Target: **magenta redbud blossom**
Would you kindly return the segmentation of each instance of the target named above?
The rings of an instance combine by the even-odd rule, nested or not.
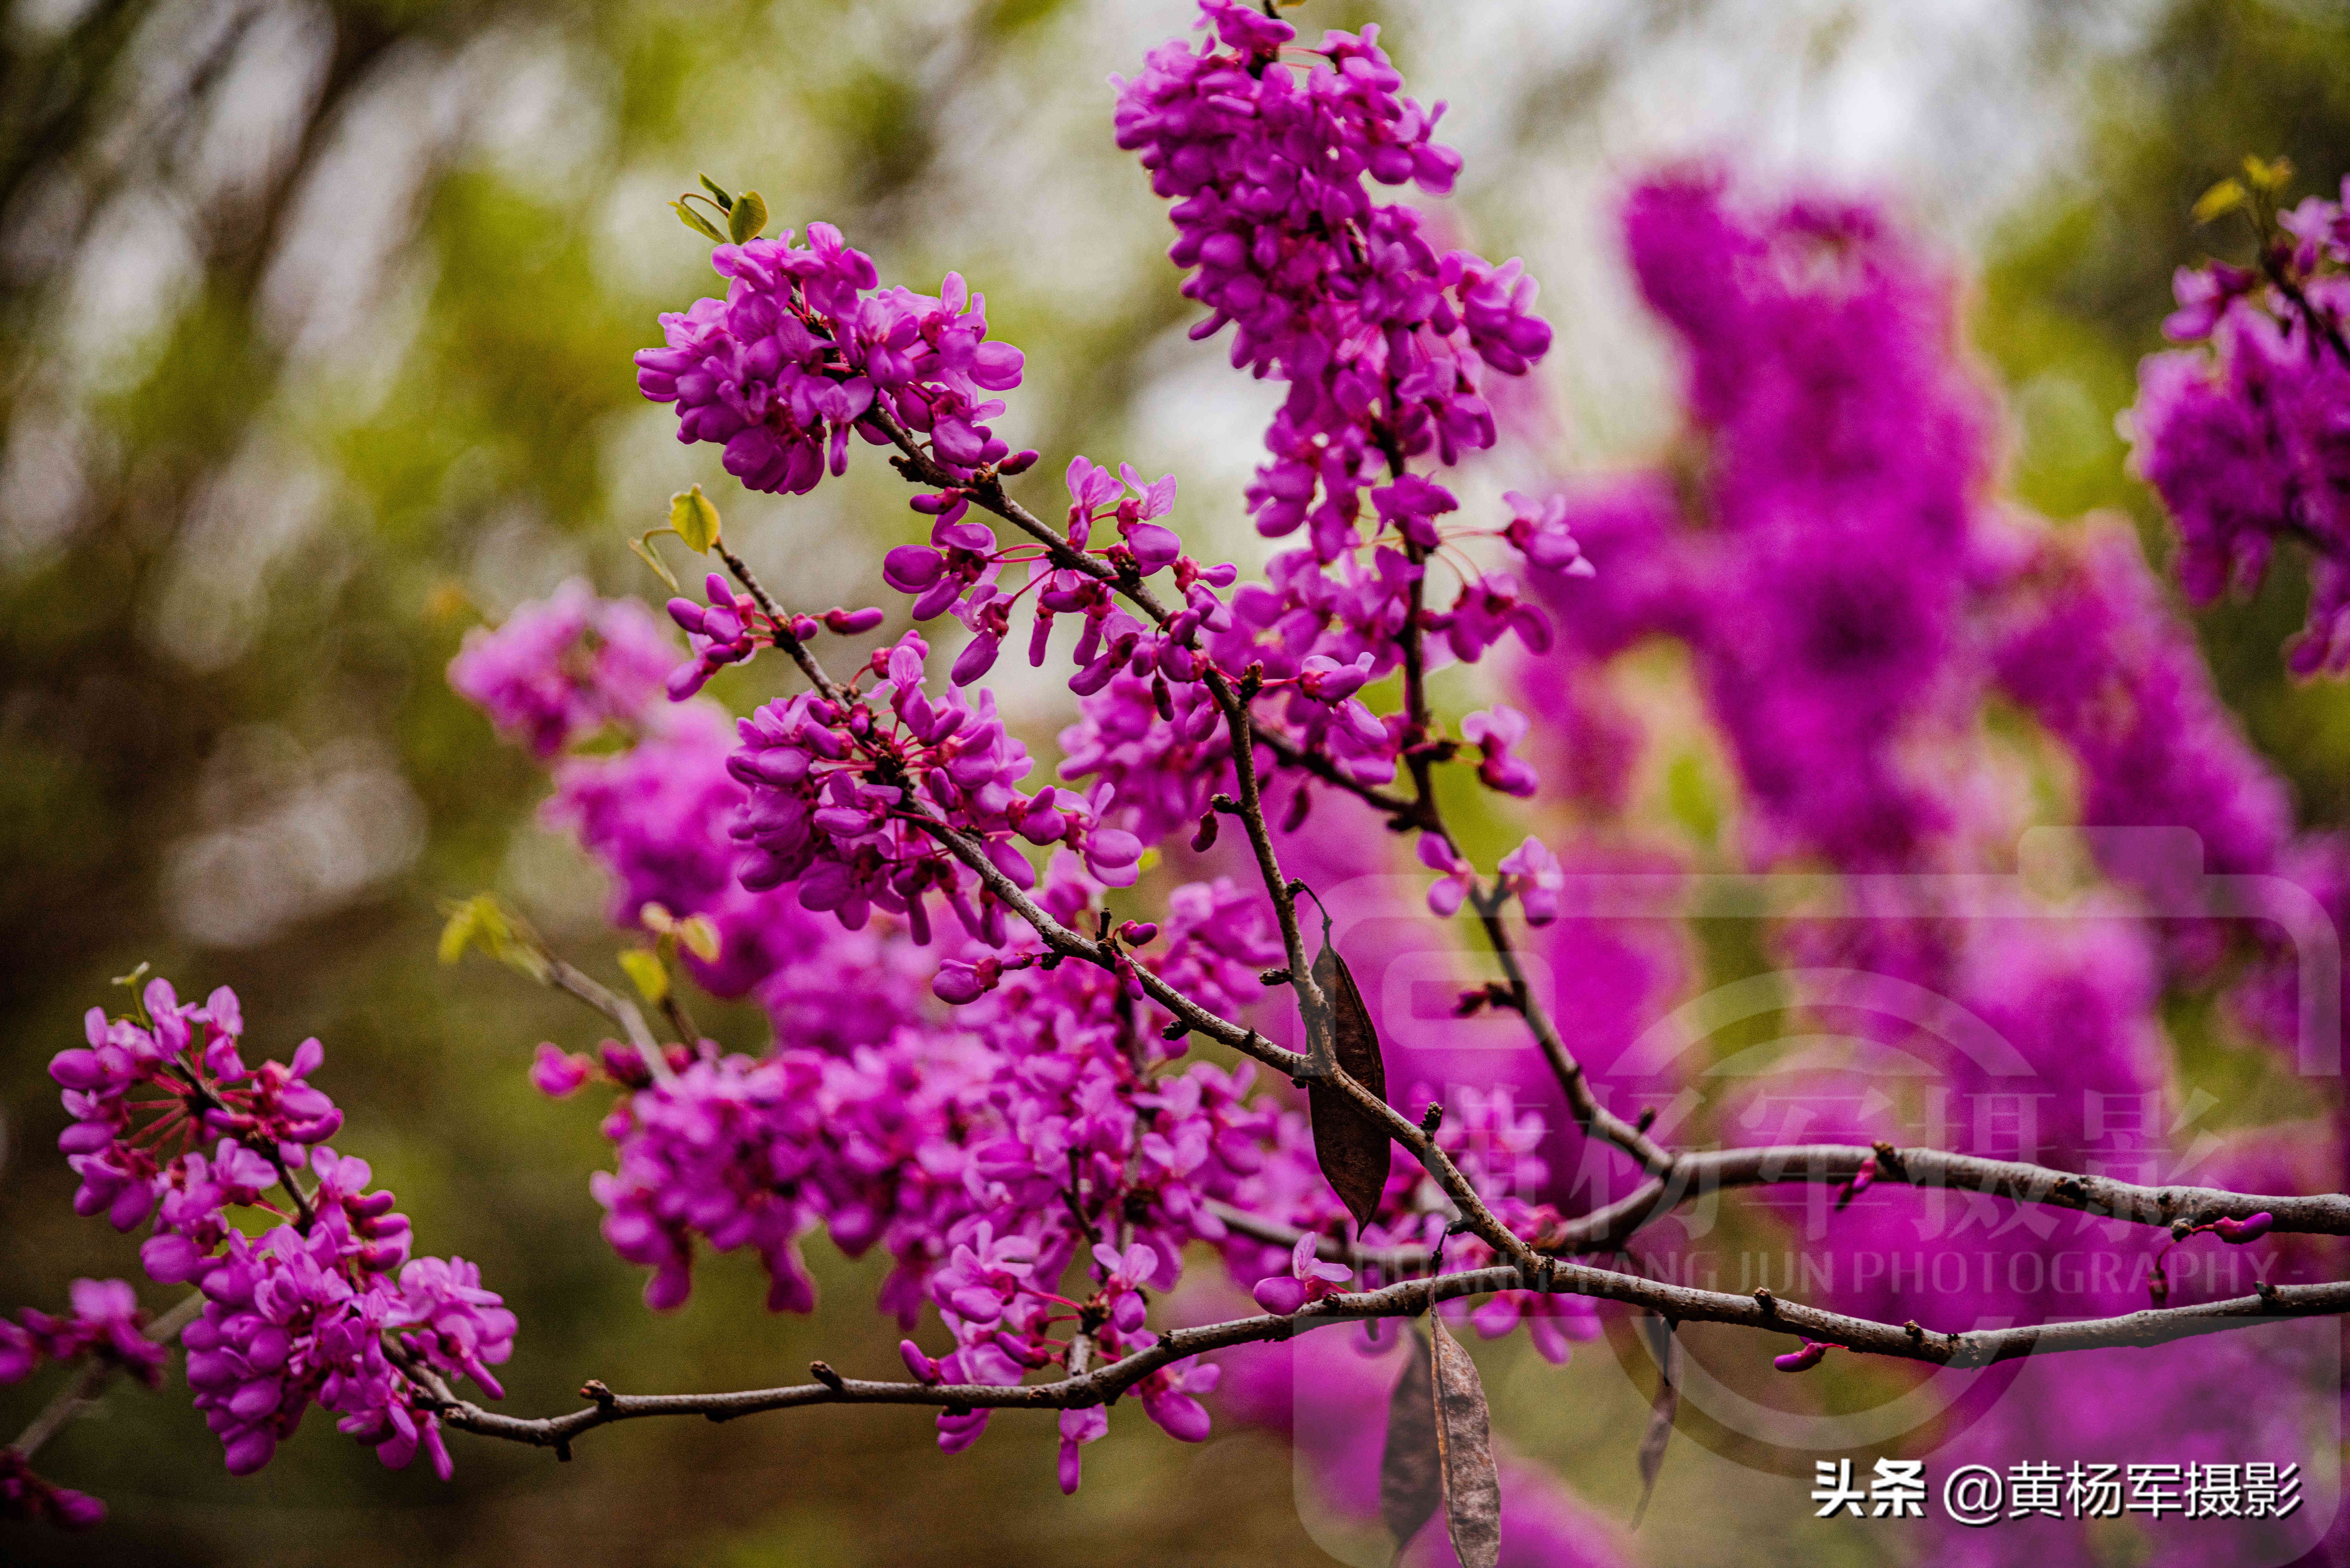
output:
[[[1291,1314],[1305,1303],[1336,1293],[1339,1286],[1352,1278],[1352,1270],[1341,1264],[1321,1261],[1316,1252],[1320,1237],[1311,1233],[1301,1236],[1292,1250],[1290,1275],[1273,1275],[1258,1282],[1252,1292],[1259,1305],[1277,1315]]]
[[[1829,1344],[1804,1339],[1799,1350],[1773,1357],[1773,1366],[1783,1372],[1797,1372],[1806,1370],[1819,1364],[1830,1347]]]
[[[1474,880],[1474,867],[1455,850],[1444,835],[1424,831],[1417,840],[1417,854],[1422,864],[1442,874],[1430,886],[1426,898],[1430,911],[1447,919],[1459,912]]]
[[[2211,1231],[2223,1241],[2234,1244],[2244,1244],[2266,1235],[2273,1224],[2272,1213],[2263,1210],[2240,1220],[2230,1218],[2222,1218],[2212,1224]]]
[[[1319,654],[1308,656],[1301,664],[1298,685],[1300,691],[1317,700],[1335,702],[1352,696],[1373,676],[1372,656],[1366,651],[1350,664],[1341,664],[1336,659]]]
[[[1211,1425],[1208,1412],[1194,1396],[1212,1391],[1219,1384],[1222,1368],[1214,1365],[1195,1362],[1186,1366],[1165,1366],[1143,1380],[1137,1390],[1146,1415],[1170,1436],[1186,1442],[1201,1442],[1211,1434]]]
[[[1099,1406],[1063,1410],[1059,1417],[1058,1426],[1060,1443],[1057,1473],[1059,1487],[1065,1494],[1074,1494],[1078,1489],[1081,1479],[1080,1446],[1100,1439],[1107,1431],[1107,1412]]]
[[[1489,711],[1469,712],[1461,722],[1463,738],[1479,747],[1483,758],[1478,769],[1480,779],[1495,791],[1522,797],[1534,794],[1540,782],[1532,766],[1512,754],[1512,748],[1525,739],[1530,725],[1524,715],[1513,708],[1499,705]]]
[[[910,1376],[920,1383],[934,1384],[941,1380],[939,1363],[931,1358],[910,1339],[902,1339],[899,1344],[899,1352]]]
[[[982,980],[974,965],[958,960],[944,961],[931,981],[931,992],[941,1001],[952,1005],[962,1005],[977,1000],[989,988]]]
[[[608,724],[640,725],[659,707],[663,683],[676,659],[674,646],[650,614],[637,601],[599,599],[585,580],[567,580],[547,600],[519,605],[498,629],[474,628],[446,671],[452,688],[484,710],[501,732],[524,742],[539,757],[548,757]],[[232,1037],[242,1032],[241,1017],[233,1024],[214,1015],[213,1024]]]
[[[585,1055],[565,1053],[551,1043],[542,1043],[537,1048],[529,1075],[530,1083],[541,1093],[556,1098],[565,1098],[577,1091],[587,1082],[592,1065]]]
[[[55,1485],[33,1471],[27,1459],[14,1448],[0,1447],[0,1519],[14,1521],[44,1521],[58,1528],[78,1531],[93,1528],[103,1520],[106,1511],[102,1501],[79,1491]]]
[[[1593,576],[1596,568],[1585,556],[1567,522],[1573,509],[1567,497],[1558,494],[1544,500],[1537,500],[1512,491],[1503,497],[1514,514],[1503,535],[1525,556],[1529,564],[1540,569],[1585,577]]]
[[[1560,896],[1565,881],[1564,870],[1555,855],[1538,839],[1530,836],[1515,849],[1497,862],[1497,873],[1503,887],[1516,897],[1529,926],[1542,927],[1555,919],[1560,912]]]
[[[21,1381],[35,1370],[42,1358],[42,1345],[40,1339],[20,1325],[0,1318],[0,1384],[11,1384]]]
[[[1001,639],[982,633],[973,638],[960,653],[951,669],[950,679],[957,686],[965,686],[985,675],[992,668],[1000,651]]]
[[[908,545],[890,549],[883,558],[883,576],[889,586],[903,593],[919,593],[934,584],[944,568],[944,558],[936,550],[916,545]]]

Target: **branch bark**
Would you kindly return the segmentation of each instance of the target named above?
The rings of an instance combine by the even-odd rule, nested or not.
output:
[[[1504,1265],[1327,1297],[1286,1315],[1268,1314],[1170,1331],[1154,1346],[1079,1375],[1036,1386],[938,1385],[849,1379],[712,1394],[630,1396],[608,1394],[594,1384],[590,1407],[566,1415],[531,1419],[497,1415],[453,1397],[440,1404],[443,1423],[484,1437],[564,1449],[581,1433],[619,1421],[681,1415],[723,1421],[767,1411],[827,1404],[900,1405],[933,1407],[1063,1409],[1110,1403],[1162,1366],[1212,1350],[1279,1340],[1330,1324],[1416,1315],[1441,1300],[1528,1286],[1516,1267]],[[1781,1299],[1726,1294],[1573,1263],[1555,1262],[1536,1288],[1627,1303],[1685,1322],[1712,1322],[1811,1339],[1862,1353],[1941,1366],[1972,1368],[2031,1355],[2108,1348],[2144,1347],[2295,1318],[2350,1314],[2350,1282],[2274,1287],[2269,1293],[2078,1322],[1953,1333],[1875,1323]]]

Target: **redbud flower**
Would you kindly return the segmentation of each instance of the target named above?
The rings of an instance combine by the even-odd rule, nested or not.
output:
[[[532,1085],[542,1093],[555,1098],[567,1097],[584,1085],[589,1075],[592,1065],[585,1055],[565,1053],[551,1043],[542,1043],[537,1048],[529,1075]]]
[[[1293,1249],[1289,1276],[1272,1275],[1257,1282],[1252,1292],[1260,1307],[1279,1316],[1293,1313],[1308,1303],[1336,1293],[1338,1285],[1351,1279],[1353,1271],[1347,1266],[1320,1260],[1316,1253],[1319,1237],[1310,1232],[1300,1237]]]
[[[1774,1356],[1773,1365],[1784,1373],[1806,1370],[1819,1364],[1830,1347],[1829,1344],[1804,1339],[1799,1350]]]
[[[1065,1494],[1074,1494],[1078,1489],[1081,1478],[1080,1445],[1096,1441],[1107,1434],[1107,1412],[1099,1406],[1063,1410],[1059,1417],[1060,1445],[1057,1475],[1060,1488]]]
[[[1423,865],[1444,874],[1430,885],[1427,897],[1429,909],[1440,918],[1450,918],[1459,911],[1472,884],[1475,875],[1473,867],[1456,852],[1443,835],[1423,831],[1417,843],[1417,853]]]
[[[1560,911],[1560,898],[1565,875],[1555,853],[1531,835],[1515,849],[1497,862],[1497,872],[1508,890],[1516,896],[1528,924],[1539,928],[1555,919]]]

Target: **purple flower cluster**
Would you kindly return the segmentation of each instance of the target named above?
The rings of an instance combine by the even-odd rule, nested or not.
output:
[[[1434,450],[1444,463],[1494,443],[1494,419],[1479,389],[1484,369],[1521,375],[1550,348],[1551,328],[1530,312],[1535,285],[1514,261],[1499,268],[1467,252],[1437,253],[1413,208],[1374,201],[1362,180],[1448,194],[1461,161],[1430,137],[1440,114],[1397,94],[1403,82],[1367,26],[1359,36],[1333,30],[1314,51],[1291,48],[1295,29],[1233,0],[1201,0],[1200,24],[1211,36],[1198,51],[1176,40],[1153,51],[1137,78],[1118,84],[1118,144],[1140,155],[1180,233],[1170,258],[1191,273],[1183,292],[1211,308],[1195,338],[1234,326],[1232,363],[1287,380],[1291,391],[1266,438],[1272,456],[1249,493],[1260,532],[1283,536],[1309,522],[1317,555],[1330,560],[1355,543],[1361,494],[1391,472],[1397,482],[1375,500],[1379,522],[1425,545],[1450,497],[1400,472],[1406,459]]]
[[[2068,746],[2082,770],[2078,821],[2086,826],[2191,827],[2201,839],[2203,866],[2222,874],[2262,873],[2275,867],[2293,833],[2293,815],[2286,788],[2248,743],[2214,690],[2189,628],[2175,618],[2131,531],[2106,525],[2079,535],[2038,538],[2016,564],[1991,618],[1993,667],[2000,684]],[[2176,910],[2195,890],[2178,884],[2177,868],[2125,860],[2109,851],[2104,866],[2109,876],[2141,886],[2160,908]]]
[[[743,886],[755,891],[794,882],[804,907],[834,911],[855,930],[876,907],[904,917],[918,943],[931,937],[926,896],[935,888],[973,937],[995,945],[1005,940],[1001,908],[983,887],[975,901],[965,894],[970,874],[922,825],[926,820],[982,838],[995,867],[1023,888],[1036,886],[1035,871],[1019,845],[1066,847],[1080,855],[1092,876],[1114,886],[1132,883],[1143,846],[1134,834],[1101,824],[1092,801],[1051,785],[1026,794],[1019,787],[1033,768],[1024,746],[1008,733],[987,691],[974,703],[952,687],[934,701],[923,687],[928,644],[911,630],[891,648],[877,650],[840,702],[811,691],[768,704],[738,725],[743,743],[727,763],[751,794],[733,832],[752,851],[739,873]]]
[[[1817,854],[1849,870],[1903,866],[1963,819],[1939,758],[1964,734],[1975,688],[1953,675],[1960,651],[1970,518],[1987,468],[1983,397],[1952,358],[1950,290],[1941,274],[1868,209],[1797,201],[1767,212],[1742,208],[1718,178],[1684,175],[1639,186],[1626,205],[1627,244],[1644,296],[1679,333],[1687,350],[1690,408],[1712,452],[1698,501],[1711,527],[1688,527],[1671,483],[1644,479],[1520,504],[1530,555],[1565,561],[1534,576],[1567,616],[1567,670],[1660,632],[1690,644],[1710,713],[1727,733],[1746,794],[1747,851],[1759,861]],[[1588,711],[1589,683],[1549,672],[1521,684],[1530,708],[1551,725],[1620,739],[1622,722]],[[1587,559],[1597,576],[1569,584]]]
[[[47,1522],[66,1530],[90,1530],[104,1520],[106,1510],[102,1501],[78,1490],[55,1485],[32,1470],[28,1460],[13,1447],[0,1447],[0,1520]]]
[[[723,442],[726,469],[750,489],[797,494],[812,490],[827,470],[842,473],[851,429],[878,445],[891,439],[869,416],[877,408],[926,438],[934,459],[957,475],[973,477],[1011,455],[986,423],[1004,410],[990,394],[1017,387],[1024,362],[1018,348],[986,339],[985,301],[951,273],[933,297],[899,286],[879,292],[874,265],[828,223],[814,223],[802,247],[791,235],[716,248],[712,266],[729,282],[725,299],[702,298],[686,311],[660,317],[667,347],[638,352],[639,387],[648,399],[678,406],[680,441]]]
[[[623,929],[642,929],[646,906],[657,905],[675,918],[706,917],[717,930],[718,956],[707,960],[681,948],[679,957],[698,982],[719,997],[754,996],[789,1038],[835,1050],[882,1039],[918,1007],[934,965],[874,933],[845,933],[835,918],[806,909],[789,888],[754,893],[735,875],[745,850],[729,828],[749,798],[749,790],[726,766],[736,743],[733,720],[714,702],[691,700],[670,708],[659,723],[639,727],[626,750],[564,755],[553,763],[556,788],[541,812],[546,824],[572,836],[615,879],[611,919]]]
[[[390,1192],[359,1192],[369,1177],[366,1163],[319,1148],[314,1155],[321,1195],[337,1190],[342,1199],[305,1233],[291,1225],[278,1226],[256,1241],[233,1234],[225,1253],[210,1262],[200,1282],[207,1299],[202,1315],[182,1332],[195,1404],[224,1444],[230,1473],[246,1474],[264,1467],[314,1402],[339,1414],[338,1428],[374,1449],[386,1466],[403,1469],[421,1448],[443,1480],[452,1472],[431,1400],[401,1368],[419,1364],[448,1377],[469,1376],[494,1397],[504,1391],[487,1367],[510,1356],[516,1321],[496,1294],[481,1288],[478,1268],[460,1259],[418,1258],[400,1266],[395,1282],[383,1246],[355,1234],[354,1212],[380,1232],[385,1220],[400,1221],[396,1251],[405,1252],[405,1220],[389,1213]]]
[[[889,552],[883,566],[886,582],[914,597],[913,616],[925,621],[951,607],[973,635],[951,671],[955,685],[970,684],[993,668],[1019,598],[1033,591],[1036,595],[1028,645],[1030,664],[1042,666],[1055,615],[1076,614],[1084,618],[1070,690],[1088,695],[1123,671],[1150,680],[1162,696],[1170,682],[1198,682],[1209,669],[1199,634],[1229,627],[1231,616],[1216,592],[1235,581],[1238,569],[1229,565],[1205,567],[1183,554],[1180,536],[1157,520],[1171,512],[1177,485],[1171,474],[1147,484],[1129,464],[1114,472],[1081,456],[1074,459],[1065,477],[1071,498],[1065,536],[1070,551],[1097,554],[1122,581],[1140,582],[1169,569],[1183,604],[1158,625],[1147,624],[1121,606],[1107,581],[1074,568],[1032,565],[1019,588],[1007,590],[1000,578],[1007,560],[991,527],[970,517],[968,493],[959,490],[915,498],[915,510],[936,515],[930,546],[904,546]],[[1096,529],[1117,530],[1113,542],[1097,545]]]
[[[2350,672],[2350,354],[2342,337],[2350,305],[2350,224],[2342,204],[2312,198],[2277,218],[2282,233],[2264,241],[2269,272],[2214,265],[2178,271],[2175,288],[2180,309],[2164,324],[2168,337],[2205,347],[2149,356],[2140,366],[2138,400],[2128,420],[2138,472],[2156,489],[2180,532],[2180,581],[2194,603],[2207,603],[2229,587],[2258,585],[2278,538],[2297,538],[2313,552],[2307,628],[2290,651],[2289,665],[2298,676]]]
[[[1147,1291],[1170,1289],[1181,1273],[1184,1243],[1224,1235],[1203,1200],[1234,1196],[1283,1125],[1271,1107],[1249,1103],[1250,1074],[1201,1065],[1158,1073],[1182,1050],[1158,1033],[1167,1017],[1097,967],[1043,969],[1025,942],[943,969],[987,975],[945,1019],[908,1020],[882,1039],[833,1050],[790,1044],[766,1056],[680,1056],[674,1082],[650,1085],[626,1049],[608,1046],[600,1064],[544,1047],[531,1076],[546,1093],[569,1095],[597,1071],[625,1091],[605,1127],[619,1147],[617,1168],[593,1183],[615,1251],[651,1271],[646,1299],[658,1309],[684,1301],[697,1249],[754,1251],[771,1277],[770,1308],[806,1311],[815,1302],[798,1244],[819,1227],[852,1256],[878,1244],[896,1262],[880,1303],[911,1328],[927,1301],[955,1342],[938,1360],[910,1348],[909,1362],[923,1378],[1007,1383],[1068,1355],[1060,1326],[1083,1318],[1101,1355],[1149,1345]],[[1159,972],[1209,1005],[1234,1009],[1257,988],[1253,971],[1275,955],[1257,901],[1225,884],[1191,884],[1170,896],[1165,931],[1129,923],[1125,940],[1162,947]],[[1212,1367],[1165,1368],[1139,1387],[1146,1411],[1176,1437],[1204,1437],[1207,1417],[1193,1397],[1213,1386]],[[1092,895],[1092,884],[1066,864],[1045,886],[1046,902],[1067,919]],[[951,1450],[977,1438],[985,1417],[942,1416],[940,1440]],[[1084,1301],[1059,1294],[1062,1275],[1089,1259],[1095,1278]],[[1096,1239],[1114,1231],[1127,1239],[1118,1250]],[[1098,1434],[1081,1425],[1071,1448]]]
[[[657,622],[638,601],[599,599],[586,580],[567,580],[547,600],[522,605],[494,632],[482,628],[470,632],[447,671],[452,688],[484,710],[499,728],[546,759],[610,724],[634,731],[659,718],[664,680],[676,659],[675,649]]]
[[[339,1156],[323,1142],[341,1127],[342,1114],[308,1080],[325,1059],[318,1041],[306,1040],[287,1064],[270,1059],[249,1070],[239,1055],[244,1023],[236,995],[224,986],[200,1006],[181,1004],[171,984],[149,981],[138,1016],[111,1019],[94,1007],[87,1017],[88,1047],[60,1052],[49,1067],[74,1122],[59,1139],[81,1181],[75,1207],[128,1231],[153,1215],[155,1230],[140,1252],[148,1275],[163,1284],[194,1281],[206,1297],[203,1315],[183,1331],[190,1384],[234,1474],[261,1469],[314,1402],[340,1412],[339,1427],[399,1468],[422,1446],[445,1479],[449,1466],[432,1405],[401,1367],[417,1365],[501,1392],[486,1368],[509,1356],[515,1321],[463,1261],[410,1257],[410,1223],[362,1159]],[[140,1369],[154,1365],[134,1344],[135,1305],[123,1285],[77,1287],[77,1312],[105,1323],[109,1354]],[[230,1222],[231,1208],[255,1209],[284,1221],[255,1241]]]
[[[0,1318],[0,1384],[17,1383],[32,1374],[43,1360],[66,1361],[87,1355],[127,1372],[150,1387],[160,1386],[166,1358],[164,1349],[144,1333],[145,1314],[139,1308],[133,1289],[123,1281],[77,1279],[69,1289],[70,1314],[61,1317],[26,1308],[14,1324]]]
[[[1952,342],[1948,281],[1870,212],[1803,202],[1762,213],[1738,206],[1718,182],[1682,178],[1642,187],[1630,202],[1627,233],[1642,289],[1687,348],[1692,420],[1708,448],[1700,486],[1646,474],[1566,494],[1560,514],[1598,575],[1575,587],[1559,652],[1525,662],[1517,691],[1544,726],[1635,751],[1642,731],[1606,701],[1606,663],[1651,634],[1688,645],[1708,718],[1730,741],[1738,847],[1762,864],[1798,855],[1856,871],[1972,869],[2008,853],[2032,808],[1985,755],[1982,705],[2005,697],[2033,715],[2088,826],[2193,828],[2212,872],[2303,876],[2324,900],[2345,897],[2325,846],[2294,839],[2284,790],[2246,742],[2126,532],[2064,533],[1985,504],[1988,424]],[[2226,977],[2222,927],[2173,917],[2198,909],[2194,869],[2125,836],[2094,839],[2111,882],[2056,912],[2021,894],[1939,910],[1929,892],[1887,899],[1852,883],[1836,916],[1783,922],[1773,937],[1796,970],[1846,971],[1846,990],[1811,999],[1810,1013],[1856,1056],[1804,1055],[1728,1112],[1743,1141],[1920,1141],[2158,1181],[2172,1169],[2167,1054],[2158,1022],[2165,987]],[[1898,1322],[1916,1303],[1886,1258],[1918,1259],[1954,1320],[2022,1322],[2131,1310],[2161,1288],[2159,1251],[2140,1235],[2086,1236],[2006,1205],[1948,1207],[1888,1184],[1856,1182],[1834,1210],[1825,1193],[1765,1200],[1825,1230],[1805,1236],[1839,1308]],[[2225,1385],[2245,1374],[2234,1350],[2214,1362],[2166,1352],[2161,1381],[2117,1424],[2093,1363],[2037,1367],[1966,1436],[1970,1458],[2012,1453],[2022,1440],[2110,1447],[2124,1426],[2197,1438],[2260,1425],[2226,1407]],[[1921,1127],[1877,1090],[1893,1063],[1976,1105],[2031,1102],[2029,1116]],[[2053,1527],[1969,1559],[2020,1563],[2078,1552],[2077,1527]],[[2255,965],[2241,1011],[2264,1019],[2278,1012],[2273,978]],[[1621,772],[1586,794],[1606,812],[1623,809]],[[2111,1106],[2144,1106],[2143,1128],[2116,1136]],[[1919,1028],[1922,998],[1968,1029]],[[2012,1266],[1982,1271],[1979,1241],[1993,1235]]]

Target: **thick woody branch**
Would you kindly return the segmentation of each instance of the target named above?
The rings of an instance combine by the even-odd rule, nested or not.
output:
[[[625,1396],[588,1385],[589,1407],[560,1417],[528,1419],[497,1415],[454,1397],[438,1405],[443,1423],[478,1435],[568,1451],[569,1442],[589,1429],[624,1420],[686,1415],[721,1422],[772,1410],[837,1404],[914,1406],[954,1409],[1063,1409],[1110,1403],[1160,1367],[1211,1351],[1287,1338],[1327,1324],[1419,1315],[1440,1301],[1526,1287],[1623,1302],[1684,1322],[1719,1323],[1814,1340],[1859,1352],[1935,1365],[1972,1367],[2042,1354],[2154,1345],[2289,1319],[2350,1314],[2350,1282],[2280,1286],[2251,1297],[2076,1322],[1955,1333],[1877,1323],[1775,1298],[1726,1294],[1555,1260],[1532,1282],[1514,1264],[1399,1282],[1378,1290],[1333,1295],[1286,1315],[1269,1314],[1171,1331],[1149,1349],[1056,1382],[1010,1386],[868,1381],[832,1375],[818,1382],[775,1388],[698,1395]]]
[[[1533,1241],[1542,1252],[1560,1256],[1616,1251],[1643,1229],[1685,1204],[1721,1190],[1773,1185],[1843,1183],[1873,1159],[1878,1183],[1950,1191],[2072,1210],[2095,1219],[2162,1228],[2270,1213],[2272,1232],[2350,1236],[2350,1195],[2262,1195],[2188,1185],[2148,1187],[2024,1163],[1887,1145],[1797,1145],[1683,1152],[1670,1173],[1645,1182],[1621,1199],[1558,1224]],[[1317,1249],[1328,1260],[1403,1274],[1427,1267],[1427,1249],[1410,1244],[1382,1248],[1351,1247],[1326,1236]],[[1291,1247],[1303,1233],[1299,1229],[1211,1199],[1206,1206],[1231,1229],[1269,1244]]]

